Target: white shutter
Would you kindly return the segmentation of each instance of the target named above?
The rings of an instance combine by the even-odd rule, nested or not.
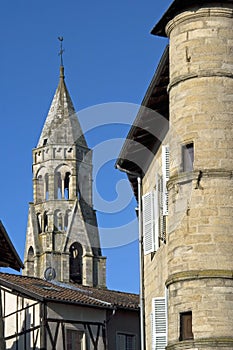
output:
[[[151,320],[151,349],[154,350],[155,350],[156,343],[155,342],[155,338],[154,327],[155,329],[154,321],[154,317],[153,313],[150,314]],[[152,302],[153,304],[153,300],[152,298]]]
[[[163,145],[162,148],[162,167],[163,185],[163,215],[168,215],[168,197],[167,182],[169,179],[169,168],[170,164],[169,155],[169,146],[167,145]]]
[[[156,190],[149,192],[143,196],[142,197],[142,207],[143,231],[143,235],[144,253],[145,255],[155,251],[158,249],[158,193],[158,189],[156,185]]]
[[[158,189],[159,195],[158,193],[159,205],[159,237],[162,242],[163,238],[164,227],[163,214],[163,182],[163,178],[161,175],[158,180]]]
[[[152,301],[152,316],[153,320],[152,322],[153,328],[152,333],[153,331],[152,340],[153,340],[152,347],[153,350],[165,350],[165,348],[167,344],[167,316],[166,303],[166,299],[164,298],[153,298]]]
[[[155,198],[154,201],[154,219],[155,223],[154,228],[154,235],[155,247],[155,251],[157,251],[159,247],[159,178],[157,174],[156,177],[156,187],[154,193]]]

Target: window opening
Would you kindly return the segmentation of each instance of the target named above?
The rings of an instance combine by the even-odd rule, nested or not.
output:
[[[29,276],[32,276],[34,273],[34,251],[32,246],[30,246],[30,248],[28,250],[28,258],[27,256],[28,264],[28,272]]]
[[[71,212],[71,210],[67,210],[65,214],[64,223],[64,230],[67,230],[69,223]]]
[[[66,172],[64,182],[64,198],[68,200],[69,198],[70,190],[69,185],[70,187],[70,174],[71,176],[70,172]]]
[[[83,349],[82,345],[83,341],[83,332],[75,330],[67,329],[66,333],[67,337],[67,350],[81,350]]]
[[[59,172],[58,171],[55,175],[55,199],[62,199],[62,184],[61,173]]]
[[[48,231],[48,216],[46,211],[44,214],[44,232]]]
[[[136,350],[136,339],[135,335],[126,334],[122,333],[118,333],[117,336],[117,350]]]
[[[56,210],[54,213],[54,231],[59,231],[63,230],[63,218],[62,214],[60,210]]]
[[[38,232],[41,233],[42,231],[42,220],[41,213],[37,213],[37,218]]]
[[[182,147],[182,160],[183,170],[184,172],[188,172],[193,170],[194,154],[194,144],[192,143],[190,143],[183,146]]]
[[[60,213],[58,213],[58,218],[57,216],[58,222],[58,230],[61,231],[63,227],[62,226],[62,214]]]
[[[45,174],[45,200],[48,200],[49,198],[49,179],[48,174]]]
[[[83,249],[80,243],[76,242],[72,244],[70,248],[70,279],[75,282],[81,284],[82,282],[82,261]]]
[[[180,313],[180,336],[179,340],[181,341],[185,340],[189,340],[193,339],[192,326],[192,311],[187,311],[189,312],[184,312]]]
[[[41,202],[43,198],[43,182],[42,175],[39,175],[37,179],[37,201]]]

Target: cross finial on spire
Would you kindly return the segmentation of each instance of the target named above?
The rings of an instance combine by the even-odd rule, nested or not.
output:
[[[63,37],[58,37],[58,39],[60,42],[60,50],[59,54],[61,57],[60,64],[63,68],[63,55],[64,51],[62,43],[63,41]]]

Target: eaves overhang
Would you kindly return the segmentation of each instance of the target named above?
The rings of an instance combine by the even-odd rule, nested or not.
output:
[[[135,311],[140,310],[138,305],[139,301],[138,295],[134,294],[121,292],[74,284],[43,280],[35,277],[24,276],[2,273],[0,273],[0,289],[7,289],[13,294],[28,298],[42,303],[65,304],[102,309],[108,309],[112,310],[121,309]]]
[[[165,49],[156,71],[148,88],[136,118],[127,136],[115,165],[120,170],[126,172],[133,188],[136,198],[137,196],[137,176],[143,178],[151,162],[168,130],[169,120],[169,99],[167,89],[169,81],[169,48],[168,45]]]
[[[20,258],[9,237],[3,224],[0,219],[0,242],[1,240],[0,249],[0,267],[9,267],[16,270],[16,271],[20,271],[20,269],[24,267],[23,263]]]
[[[195,10],[199,8],[201,6],[202,8],[211,4],[211,7],[222,7],[227,4],[229,5],[233,4],[233,0],[222,0],[218,1],[208,0],[175,0],[173,2],[154,27],[151,32],[151,34],[164,37],[167,37],[165,29],[167,24],[171,20],[177,15],[187,10],[191,9],[191,8]]]

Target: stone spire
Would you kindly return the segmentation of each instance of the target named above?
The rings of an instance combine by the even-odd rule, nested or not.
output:
[[[33,192],[34,198],[29,208],[28,223],[26,239],[24,264],[25,266],[24,275],[32,276],[49,279],[55,279],[62,282],[73,282],[85,285],[103,287],[105,286],[105,259],[101,254],[100,243],[96,215],[92,202],[92,152],[88,147],[76,114],[64,80],[64,68],[61,63],[60,70],[60,79],[37,146],[33,151]]]
[[[76,143],[85,147],[87,147],[87,145],[79,122],[71,99],[65,83],[64,71],[64,67],[60,65],[60,76],[59,83],[57,88],[46,119],[39,141],[37,147],[41,147],[45,145],[50,145],[60,143],[65,144],[69,143],[70,144]]]

